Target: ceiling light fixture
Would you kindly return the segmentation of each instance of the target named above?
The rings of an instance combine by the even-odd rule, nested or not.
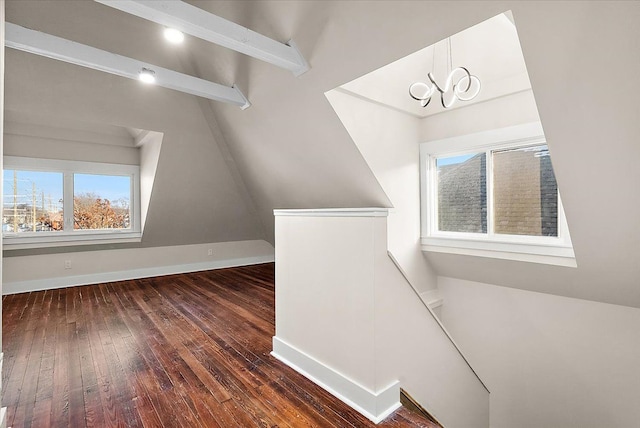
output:
[[[174,28],[168,28],[170,27],[164,29],[164,35],[165,39],[174,44],[178,44],[182,43],[184,39],[184,35],[181,31]]]
[[[155,83],[155,71],[151,69],[145,68],[144,67],[140,70],[139,75],[139,80],[147,84],[151,84]]]
[[[467,68],[463,67],[452,68],[451,42],[451,38],[447,38],[448,54],[448,76],[443,87],[437,84],[433,73],[433,69],[435,64],[435,43],[433,50],[433,56],[432,71],[426,74],[431,84],[423,82],[416,82],[409,86],[409,95],[415,100],[420,102],[422,107],[426,107],[430,103],[432,95],[437,91],[440,92],[441,104],[445,109],[453,106],[457,100],[462,101],[469,101],[475,98],[479,93],[481,88],[481,84],[479,78],[469,72]]]

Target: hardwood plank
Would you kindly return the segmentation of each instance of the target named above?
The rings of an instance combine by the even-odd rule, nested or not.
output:
[[[180,427],[374,427],[371,422],[330,394],[271,356],[271,340],[275,330],[274,264],[258,265],[13,295],[3,297],[3,344],[5,355],[3,402],[8,408],[8,426],[19,427]],[[401,408],[378,426],[435,428],[429,422]]]

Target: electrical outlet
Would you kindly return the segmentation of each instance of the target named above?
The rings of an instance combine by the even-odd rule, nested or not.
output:
[[[208,253],[207,251],[208,256],[212,256],[213,255],[213,251],[212,249],[208,249]]]
[[[64,263],[64,268],[66,269],[70,269],[72,268],[71,264],[71,260],[65,260]]]

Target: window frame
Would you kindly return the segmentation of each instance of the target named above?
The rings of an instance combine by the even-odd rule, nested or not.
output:
[[[493,181],[493,151],[528,147],[547,144],[540,122],[526,124],[422,143],[420,147],[421,197],[421,244],[424,252],[438,252],[532,262],[572,267],[576,266],[575,257],[560,193],[558,188],[558,237],[499,234],[494,232]],[[454,232],[438,230],[437,168],[436,158],[479,153],[486,153],[487,205],[487,233]]]
[[[64,226],[62,231],[48,232],[2,232],[2,238],[5,249],[20,249],[77,245],[101,244],[131,242],[141,242],[140,191],[140,167],[136,165],[114,164],[80,161],[46,159],[14,156],[4,156],[4,165],[3,170],[34,171],[63,173],[63,202]],[[102,229],[98,230],[74,229],[73,207],[74,201],[74,174],[82,174],[124,176],[130,177],[130,228],[124,229]]]

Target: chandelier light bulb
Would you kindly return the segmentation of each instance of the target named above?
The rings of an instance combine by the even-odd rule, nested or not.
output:
[[[184,34],[180,31],[174,28],[166,28],[164,31],[164,35],[165,39],[171,43],[175,44],[179,44],[183,42],[184,38]]]
[[[147,84],[151,84],[155,83],[155,71],[152,70],[147,68],[142,68],[140,72],[139,73],[139,80]]]

